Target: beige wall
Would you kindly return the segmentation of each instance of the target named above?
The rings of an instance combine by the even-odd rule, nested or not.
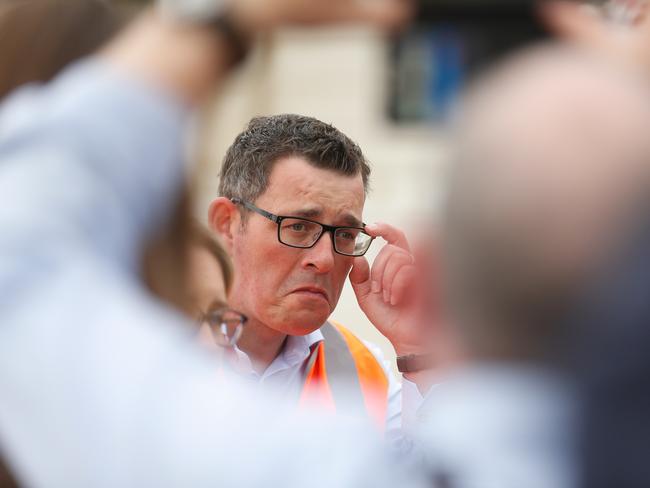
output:
[[[319,31],[292,30],[278,34],[256,50],[249,62],[224,90],[207,117],[206,137],[197,186],[198,190],[197,214],[204,219],[207,206],[216,193],[219,165],[226,149],[252,116],[290,112],[313,116],[333,124],[361,145],[373,168],[372,189],[367,201],[364,218],[366,222],[385,221],[400,226],[413,236],[417,226],[433,221],[430,215],[439,200],[438,180],[445,155],[444,136],[431,128],[415,127],[395,127],[385,116],[385,94],[388,71],[387,43],[377,32],[356,28],[339,28]],[[379,344],[389,358],[395,357],[388,342],[378,334],[358,308],[351,288],[347,285],[333,318],[349,326],[363,338]],[[372,259],[381,246],[376,242],[368,255]]]

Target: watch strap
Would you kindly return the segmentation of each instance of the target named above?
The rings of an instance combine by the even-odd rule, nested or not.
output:
[[[434,366],[434,360],[433,355],[429,354],[416,355],[415,353],[410,355],[402,356],[397,356],[397,365],[400,373],[413,373],[430,369]]]

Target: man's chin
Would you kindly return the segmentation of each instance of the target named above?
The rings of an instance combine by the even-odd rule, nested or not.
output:
[[[307,335],[319,329],[327,320],[329,315],[325,314],[321,315],[317,315],[306,316],[301,320],[292,320],[285,325],[286,333],[290,335],[301,336]]]
[[[272,328],[289,335],[302,336],[309,334],[320,328],[327,320],[333,311],[327,300],[317,300],[303,297],[292,294],[284,300],[280,307],[275,309],[282,312],[274,315]]]
[[[287,334],[291,335],[300,336],[308,335],[321,327],[327,320],[330,314],[329,308],[321,311],[310,311],[302,310],[291,315],[281,326]]]

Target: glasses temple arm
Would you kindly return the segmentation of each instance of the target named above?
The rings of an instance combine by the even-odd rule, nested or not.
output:
[[[247,209],[256,213],[276,223],[279,223],[280,219],[277,215],[271,213],[257,207],[251,203],[237,198],[232,198],[231,201],[235,204],[242,205]]]

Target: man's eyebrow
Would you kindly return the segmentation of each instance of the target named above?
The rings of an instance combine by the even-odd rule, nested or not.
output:
[[[294,211],[287,215],[289,215],[298,217],[302,217],[310,219],[315,219],[322,215],[322,209],[314,207],[312,208],[305,208]]]
[[[305,208],[294,211],[286,215],[298,217],[302,217],[308,219],[312,219],[317,220],[323,213],[322,209],[314,207],[315,208]],[[338,219],[341,224],[345,226],[356,227],[362,227],[362,222],[358,218],[351,214],[346,213]]]
[[[352,227],[361,227],[364,225],[363,224],[358,218],[351,214],[346,214],[342,217],[342,221],[346,224],[344,225],[348,225]]]

